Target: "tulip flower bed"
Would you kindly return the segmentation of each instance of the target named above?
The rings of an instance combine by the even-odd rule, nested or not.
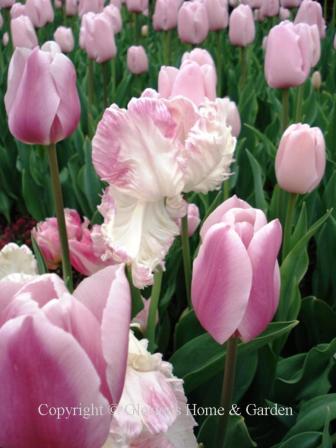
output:
[[[307,0],[54,0],[0,0],[0,448],[330,448],[336,445],[336,149],[336,3]]]

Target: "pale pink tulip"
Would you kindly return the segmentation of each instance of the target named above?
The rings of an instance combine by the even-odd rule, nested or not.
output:
[[[8,45],[9,41],[9,36],[8,32],[5,32],[2,37],[2,42],[4,47],[6,47]]]
[[[117,53],[117,49],[114,35],[114,31],[110,17],[107,13],[102,13],[96,14],[92,12],[89,12],[83,15],[80,30],[80,46],[86,51],[89,58],[95,60],[99,63],[102,63],[115,57]]]
[[[14,3],[10,10],[10,15],[12,19],[16,18],[22,15],[28,15],[26,11],[26,7],[24,4],[18,3]]]
[[[38,28],[44,27],[48,23],[53,22],[54,18],[54,11],[50,0],[27,0],[25,5],[25,9],[26,13],[30,18],[34,26]]]
[[[111,4],[104,8],[103,12],[110,18],[112,25],[113,30],[115,34],[119,33],[122,29],[122,19],[120,11],[117,7]]]
[[[0,8],[11,8],[13,4],[14,4],[16,0],[0,0]]]
[[[54,274],[47,274],[30,278],[12,275],[1,280],[0,309],[0,382],[7,385],[2,391],[0,406],[0,446],[21,448],[49,446],[81,448],[99,448],[104,444],[109,432],[111,421],[110,407],[117,404],[122,394],[127,364],[127,352],[131,305],[130,292],[123,265],[106,268],[98,277],[92,276],[79,285],[73,296],[68,293],[62,280]],[[99,298],[99,303],[102,307],[99,318],[91,309],[93,305],[97,311],[98,303],[92,295],[93,289]],[[69,408],[70,415],[51,413],[56,408]],[[77,407],[77,413],[70,412]],[[94,410],[101,409],[100,413]],[[15,421],[11,418],[16,415]]]
[[[76,0],[65,0],[65,11],[67,16],[73,16],[77,15],[78,11],[78,1]]]
[[[56,9],[58,9],[62,8],[62,0],[54,0],[54,4]]]
[[[276,157],[275,166],[276,175],[278,183],[283,190],[293,193],[303,194],[308,193],[315,189],[320,183],[325,171],[326,160],[325,143],[323,135],[320,129],[316,127],[311,128],[306,124],[293,124],[284,133],[280,142]]]
[[[233,335],[239,337],[246,342],[251,340],[264,331],[274,316],[278,305],[280,289],[280,280],[277,256],[280,248],[282,235],[281,226],[278,219],[268,223],[263,211],[253,208],[247,203],[234,196],[223,203],[207,218],[202,227],[201,232],[202,241],[199,252],[194,262],[192,284],[192,301],[195,312],[201,324],[218,343],[222,344]]]
[[[29,17],[23,15],[11,20],[10,25],[12,40],[14,48],[19,47],[30,49],[32,49],[37,46],[38,46],[38,42],[36,33],[32,23]]]
[[[249,5],[251,8],[256,9],[261,7],[263,0],[240,0],[240,3],[243,4]]]
[[[187,403],[183,388],[183,382],[173,375],[172,365],[162,359],[162,354],[150,354],[147,349],[147,340],[138,341],[130,332],[129,354],[124,391],[119,406],[114,414],[108,446],[113,447],[162,448],[197,448],[197,442],[192,430],[196,424],[191,414],[188,410]],[[142,413],[134,412],[131,416],[127,409],[135,409],[140,408]]]
[[[191,61],[195,62],[200,66],[207,65],[211,65],[215,68],[215,63],[211,55],[207,50],[199,48],[195,48],[190,52],[185,52],[183,55],[182,60],[182,64],[187,61]]]
[[[280,5],[284,8],[295,8],[299,7],[302,1],[303,0],[280,0]]]
[[[209,24],[209,29],[212,31],[216,31],[224,29],[228,26],[229,20],[228,7],[227,0],[198,0],[205,5],[207,12]]]
[[[4,22],[3,17],[1,13],[1,10],[0,13],[0,31],[2,29]]]
[[[294,23],[299,23],[303,22],[312,25],[316,24],[319,30],[320,38],[324,38],[326,34],[326,26],[325,21],[323,17],[323,13],[321,4],[319,2],[311,0],[303,0],[298,10]]]
[[[104,0],[79,0],[78,11],[80,17],[89,12],[98,13],[102,12],[104,7]]]
[[[205,40],[208,34],[209,30],[209,21],[206,8],[202,3],[196,2],[184,2],[179,10],[178,15],[178,35],[182,42],[193,44],[199,44]]]
[[[110,4],[115,6],[118,7],[119,11],[120,10],[123,2],[123,0],[110,0]]]
[[[73,133],[77,126],[80,118],[80,104],[76,84],[76,73],[72,62],[64,55],[60,53],[54,54],[36,48],[32,50],[17,48],[12,58],[9,66],[7,91],[5,97],[5,103],[10,131],[17,139],[26,143],[48,145],[64,139]],[[14,20],[20,20],[23,16]]]
[[[262,0],[262,3],[260,7],[260,15],[263,17],[273,17],[279,14],[280,5],[279,4],[279,0]]]
[[[187,212],[188,220],[188,234],[190,238],[193,234],[194,234],[200,223],[200,216],[199,209],[196,204],[190,203],[192,204],[188,204]]]
[[[223,99],[227,104],[228,115],[227,116],[227,123],[230,127],[231,125],[232,134],[234,137],[238,137],[240,133],[241,129],[241,121],[239,112],[236,103],[228,98]]]
[[[318,29],[317,25],[309,25],[305,23],[299,23],[295,25],[295,31],[300,37],[307,50],[306,50],[310,55],[311,67],[314,67],[319,61],[321,53],[321,43]]]
[[[282,7],[280,7],[279,14],[280,19],[282,20],[286,20],[290,18],[290,13],[289,9]]]
[[[147,9],[148,11],[148,6],[149,0],[127,0],[125,1],[128,11],[138,13],[144,13]]]
[[[127,55],[127,64],[128,70],[132,73],[137,75],[144,73],[148,71],[148,58],[145,50],[143,46],[132,46],[128,48]]]
[[[61,26],[56,29],[56,30],[54,34],[54,38],[64,53],[70,53],[74,48],[74,38],[73,33],[71,28]]]
[[[241,4],[236,8],[233,11],[230,16],[229,25],[229,37],[231,44],[242,47],[244,47],[250,44],[254,41],[255,37],[255,26],[253,14],[252,10],[250,6]]]
[[[178,10],[180,6],[180,0],[157,0],[155,4],[155,8],[153,16],[153,28],[157,31],[167,31],[171,29],[176,28],[177,24],[177,20]]]
[[[266,80],[270,87],[277,88],[285,88],[294,87],[302,84],[308,77],[312,62],[311,48],[309,46],[309,42],[297,33],[294,25],[290,22],[285,21],[272,28],[268,36],[265,57],[265,72]]]

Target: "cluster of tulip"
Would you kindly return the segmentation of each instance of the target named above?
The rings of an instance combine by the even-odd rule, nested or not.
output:
[[[336,201],[335,151],[325,147],[334,141],[333,121],[336,117],[336,98],[326,81],[320,91],[324,72],[330,71],[333,88],[336,64],[323,67],[324,48],[332,50],[336,6],[330,11],[315,0],[54,0],[0,1],[0,31],[2,35],[0,86],[3,90],[4,115],[1,109],[0,178],[5,190],[0,192],[0,225],[15,213],[29,213],[37,222],[31,232],[31,248],[13,241],[0,249],[0,448],[160,448],[233,447],[331,447],[335,440],[330,423],[336,416],[332,358],[336,350],[336,303],[327,295],[336,293],[336,284],[332,271],[332,256],[323,250],[335,248],[336,222],[332,206]],[[256,422],[243,412],[229,412],[248,403],[276,408],[278,404],[290,406],[292,417]],[[304,339],[314,321],[313,339]],[[327,12],[331,16],[330,33],[326,25]]]

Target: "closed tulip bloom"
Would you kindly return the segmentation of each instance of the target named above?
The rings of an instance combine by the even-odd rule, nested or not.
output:
[[[78,1],[76,0],[65,0],[65,11],[67,16],[73,16],[77,15],[78,11]]]
[[[245,342],[252,340],[265,330],[267,326],[273,318],[279,302],[280,280],[277,258],[281,244],[282,234],[280,222],[276,220],[268,223],[265,215],[261,210],[252,208],[249,204],[234,196],[223,203],[207,218],[202,227],[201,234],[202,241],[198,255],[194,261],[192,283],[192,303],[197,317],[202,325],[218,343],[222,344],[235,334]]]
[[[49,145],[64,139],[73,133],[77,126],[80,118],[80,104],[76,84],[76,73],[72,62],[64,55],[60,53],[54,54],[36,48],[32,50],[17,48],[12,57],[9,68],[7,91],[5,97],[5,104],[8,117],[9,130],[19,140],[29,144]]]
[[[280,19],[282,20],[286,20],[290,18],[290,13],[289,9],[282,7],[280,7],[279,14]]]
[[[311,79],[312,85],[315,90],[320,90],[322,82],[321,73],[319,71],[315,71],[312,75]]]
[[[252,9],[247,5],[240,5],[234,9],[230,16],[229,25],[229,39],[232,44],[238,46],[244,47],[252,43],[255,37],[255,26],[253,14]]]
[[[239,112],[236,103],[228,98],[224,98],[225,103],[226,101],[228,113],[227,118],[227,123],[230,127],[231,125],[232,134],[234,137],[238,137],[240,133],[241,129],[241,121]]]
[[[312,62],[311,55],[311,49],[309,48],[307,40],[302,38],[295,30],[295,26],[289,22],[281,22],[280,24],[272,28],[268,36],[265,57],[265,74],[268,85],[273,88],[285,88],[294,87],[303,84],[308,77]]]
[[[8,32],[5,32],[3,35],[2,40],[3,46],[6,47],[8,45],[9,41],[9,36]]]
[[[96,14],[89,12],[82,17],[80,32],[80,45],[87,53],[89,58],[96,60],[96,62],[101,63],[116,57],[117,51],[112,23],[109,16],[105,13]]]
[[[209,30],[209,22],[206,8],[204,4],[197,2],[184,2],[179,10],[178,15],[178,35],[182,42],[193,44],[199,44],[205,40],[208,34]]]
[[[11,7],[10,12],[11,19],[16,18],[22,15],[28,15],[26,11],[26,6],[23,4],[19,3],[16,3]]]
[[[16,0],[0,0],[0,8],[11,8],[13,4],[14,4]]]
[[[127,55],[127,64],[128,70],[132,73],[137,75],[144,73],[148,71],[148,58],[145,50],[143,46],[132,46],[128,48]]]
[[[183,55],[182,60],[182,64],[187,61],[191,61],[195,62],[199,65],[202,66],[207,65],[211,65],[215,68],[215,63],[211,55],[207,50],[199,48],[195,48],[190,52],[185,52]]]
[[[177,20],[178,10],[180,6],[179,0],[157,0],[155,4],[155,8],[153,16],[153,28],[157,31],[166,31],[177,27]]]
[[[165,97],[170,98],[181,95],[189,99],[197,106],[198,106],[204,103],[206,98],[213,100],[216,98],[216,72],[214,66],[209,64],[200,65],[197,63],[190,60],[184,62],[179,70],[174,67],[162,67],[159,73],[158,88],[160,94]]]
[[[54,38],[55,40],[58,44],[63,52],[68,53],[74,50],[74,37],[71,28],[61,26],[59,27],[58,27],[54,34]]]
[[[303,0],[280,0],[280,5],[285,8],[295,8],[299,7],[302,1]]]
[[[228,26],[229,20],[228,7],[227,0],[200,0],[205,6],[207,11],[209,24],[209,29],[212,31],[216,31],[224,29]]]
[[[32,22],[35,27],[40,28],[44,26],[48,23],[53,22],[54,18],[54,12],[53,7],[50,0],[27,0],[25,7],[26,13],[30,18]]]
[[[36,33],[32,23],[28,16],[20,16],[16,18],[11,20],[10,25],[12,40],[14,48],[19,47],[25,48],[32,49],[37,46],[38,46],[38,42]]]
[[[0,300],[0,381],[7,386],[2,390],[0,406],[0,446],[21,448],[53,446],[60,448],[100,448],[108,437],[111,421],[110,406],[118,403],[123,389],[126,370],[131,304],[130,289],[124,273],[124,265],[110,267],[87,279],[78,286],[73,296],[69,294],[62,280],[55,274],[47,274],[33,277],[13,274],[0,280],[2,294]],[[79,406],[83,409],[102,408],[102,414],[74,414],[59,419],[48,410],[65,406],[72,409]]]
[[[125,1],[128,11],[138,13],[144,13],[148,8],[148,0],[127,0]]]
[[[320,38],[324,38],[326,34],[326,26],[325,21],[323,17],[323,13],[321,4],[319,2],[311,0],[303,0],[297,12],[294,23],[299,23],[303,22],[312,25],[316,24],[319,30]]]
[[[317,25],[309,25],[305,23],[299,23],[295,25],[295,32],[299,35],[306,47],[308,52],[310,53],[311,67],[313,67],[319,62],[321,53],[321,43],[318,30]]]
[[[279,4],[279,0],[263,0],[260,9],[260,15],[263,17],[273,17],[279,14],[280,5]]]
[[[280,142],[276,157],[275,166],[276,175],[279,186],[284,190],[293,193],[303,194],[308,193],[315,189],[319,184],[324,174],[326,162],[325,143],[323,135],[320,129],[316,127],[311,128],[308,124],[293,124],[284,133]]]
[[[187,214],[188,216],[188,234],[190,238],[193,234],[194,234],[200,223],[201,222],[199,209],[197,205],[192,203],[193,204],[188,204]]]
[[[113,30],[115,34],[119,33],[121,31],[122,27],[122,19],[120,11],[117,7],[111,4],[104,8],[103,12],[110,18]]]
[[[98,13],[102,12],[104,7],[104,0],[79,0],[78,11],[80,17],[89,12]]]

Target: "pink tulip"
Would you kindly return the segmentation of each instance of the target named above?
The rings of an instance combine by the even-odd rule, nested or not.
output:
[[[209,64],[200,65],[189,58],[186,57],[179,70],[174,67],[162,67],[159,73],[158,88],[160,95],[167,98],[171,98],[175,96],[181,95],[191,100],[197,106],[201,105],[205,100],[207,98],[213,100],[216,98],[216,84],[217,78],[214,66]]]
[[[6,47],[8,45],[9,41],[9,36],[8,32],[5,32],[2,37],[2,42],[4,47]]]
[[[73,133],[77,126],[80,118],[80,103],[76,86],[76,73],[72,62],[64,55],[60,53],[54,54],[36,48],[32,50],[17,48],[14,53],[9,66],[7,91],[5,97],[5,103],[10,131],[17,139],[30,144],[48,145],[64,139]]]
[[[199,209],[196,204],[190,203],[192,204],[188,204],[187,215],[188,213],[188,234],[190,238],[193,234],[194,234],[200,223],[200,216]]]
[[[138,13],[143,13],[148,9],[148,5],[149,1],[147,0],[127,0],[125,1],[128,11]]]
[[[252,9],[247,5],[240,5],[234,9],[230,16],[229,27],[229,37],[231,44],[242,47],[244,47],[252,43],[255,37],[255,26],[253,14]]]
[[[209,29],[212,31],[216,31],[227,28],[229,22],[229,18],[227,0],[200,0],[205,5],[207,12],[209,24]]]
[[[27,0],[25,6],[26,13],[30,18],[34,26],[38,28],[44,27],[48,23],[53,22],[54,18],[54,11],[50,0]]]
[[[279,10],[280,6],[279,4],[279,0],[263,0],[260,9],[260,15],[263,17],[273,17],[279,14]]]
[[[185,52],[183,55],[182,60],[182,64],[187,61],[191,61],[195,62],[200,66],[209,65],[213,65],[211,66],[215,67],[215,63],[211,55],[207,50],[199,48],[195,48],[190,52]]]
[[[264,331],[274,316],[279,302],[280,280],[277,258],[281,243],[282,233],[280,222],[276,220],[268,223],[263,211],[253,208],[247,203],[234,196],[223,203],[207,218],[202,227],[201,234],[202,241],[198,255],[194,262],[192,284],[192,301],[195,312],[201,324],[218,343],[222,344],[233,335],[240,337],[244,342],[250,341]]]
[[[281,22],[280,24],[272,28],[268,36],[265,57],[265,72],[266,80],[270,87],[275,88],[285,88],[294,87],[302,84],[308,77],[312,62],[311,55],[311,50],[306,39],[304,39],[297,33],[293,24],[289,22]]]
[[[22,15],[28,15],[26,10],[26,6],[24,4],[18,3],[14,3],[10,10],[10,15],[12,19],[16,18]]]
[[[89,58],[95,60],[99,63],[102,63],[115,57],[117,53],[117,48],[115,42],[114,31],[111,20],[108,14],[104,12],[95,15],[92,11],[83,15],[80,30],[80,46],[86,51]]]
[[[251,8],[256,9],[261,7],[263,0],[241,0],[240,3],[242,4],[249,5]]]
[[[0,13],[0,31],[2,29],[4,22],[3,17],[1,13],[1,10]]]
[[[167,31],[171,29],[176,28],[177,24],[177,20],[178,10],[180,6],[180,0],[157,0],[155,4],[155,8],[153,16],[153,28],[157,31]]]
[[[13,4],[14,4],[16,0],[0,0],[0,8],[11,8]]]
[[[209,30],[209,22],[206,8],[204,4],[197,2],[184,2],[179,10],[178,15],[178,35],[182,42],[193,44],[199,44],[205,40],[208,34]]]
[[[123,0],[110,0],[110,4],[115,6],[118,7],[119,11],[120,10],[123,2]]]
[[[12,40],[14,48],[19,47],[32,49],[38,45],[37,35],[29,17],[25,16],[20,16],[15,19],[12,19],[10,23],[11,32]]]
[[[77,15],[78,11],[78,1],[76,0],[65,0],[65,11],[67,16],[73,16]]]
[[[302,0],[280,0],[280,5],[284,8],[295,8],[299,7]]]
[[[280,7],[279,14],[280,19],[282,20],[286,20],[290,18],[290,13],[289,9],[282,7]]]
[[[124,273],[124,266],[120,265],[108,268],[82,282],[72,296],[68,293],[62,280],[53,273],[19,280],[10,275],[1,281],[0,314],[0,381],[7,386],[2,391],[0,406],[0,446],[20,448],[54,446],[60,448],[100,448],[108,437],[111,421],[110,406],[119,402],[123,388],[126,370],[131,301],[129,286]],[[51,412],[60,407],[78,411],[65,415],[56,415]],[[100,414],[94,409],[102,409]],[[15,421],[11,418],[16,415]]]
[[[314,67],[319,61],[321,53],[321,43],[318,30],[317,25],[309,25],[305,23],[299,23],[295,25],[295,31],[300,37],[305,44],[306,48],[310,55],[311,67]]]
[[[293,124],[284,133],[280,142],[276,157],[275,166],[276,175],[279,186],[284,190],[293,193],[303,194],[308,193],[315,189],[319,184],[324,174],[326,162],[325,143],[323,135],[320,129],[316,127],[311,128],[305,124]]]
[[[56,30],[54,34],[54,38],[55,40],[58,44],[63,52],[66,53],[73,51],[74,47],[74,37],[71,28],[68,28],[61,26],[56,29]]]
[[[324,38],[326,34],[326,25],[323,16],[322,6],[317,1],[309,0],[303,0],[298,10],[294,23],[296,24],[301,22],[306,23],[310,25],[317,25],[320,34],[320,38]]]
[[[224,98],[224,101],[226,101],[228,114],[227,115],[227,123],[231,128],[233,137],[238,137],[240,133],[241,129],[241,121],[239,112],[236,103],[228,98]]]
[[[128,48],[127,55],[127,64],[128,70],[132,73],[137,75],[144,73],[148,71],[148,58],[145,50],[143,46],[132,46]]]
[[[113,30],[115,34],[119,33],[122,29],[122,20],[120,10],[115,6],[111,4],[107,6],[106,6],[103,11],[109,17],[111,21]]]
[[[102,12],[104,7],[104,0],[79,0],[78,11],[80,17],[89,12],[98,13]]]
[[[54,0],[54,4],[56,9],[58,9],[62,8],[62,0]]]

